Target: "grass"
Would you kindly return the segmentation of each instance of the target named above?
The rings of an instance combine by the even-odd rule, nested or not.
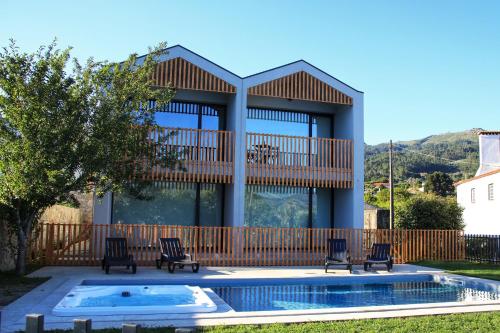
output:
[[[0,272],[0,307],[7,305],[49,279],[48,277],[39,277],[33,278],[24,276],[19,278],[15,273],[11,271],[6,272]],[[27,270],[31,272],[39,267],[31,267]]]
[[[481,313],[443,315],[399,318],[358,320],[327,322],[321,322],[297,324],[250,325],[240,326],[222,326],[201,328],[196,332],[217,333],[294,333],[313,332],[317,333],[338,332],[360,332],[365,333],[374,332],[378,333],[393,332],[407,333],[424,332],[451,332],[455,333],[464,332],[497,332],[500,326],[500,312],[487,312]],[[169,328],[142,328],[141,333],[173,333],[175,329]],[[98,333],[120,333],[121,329],[106,329],[92,331]],[[71,331],[54,330],[49,332],[56,333],[69,332]]]
[[[500,281],[500,264],[479,263],[460,261],[456,262],[434,261],[421,261],[414,264],[428,267],[442,269],[449,273],[482,278]]]

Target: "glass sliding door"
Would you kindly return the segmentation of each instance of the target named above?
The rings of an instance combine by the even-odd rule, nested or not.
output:
[[[195,220],[196,200],[196,184],[188,183],[156,183],[142,191],[142,198],[139,199],[125,193],[113,193],[113,200],[112,223],[131,224],[146,224],[194,226],[196,222]]]
[[[309,197],[307,188],[274,186],[247,185],[245,196],[245,226],[264,227],[308,227],[309,221]]]
[[[121,224],[146,224],[169,225],[196,226],[223,226],[223,186],[219,184],[189,183],[157,182],[141,191],[141,198],[134,197],[125,193],[113,193],[112,223]]]

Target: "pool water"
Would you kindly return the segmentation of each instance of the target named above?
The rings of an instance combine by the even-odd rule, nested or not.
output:
[[[81,285],[73,287],[53,309],[53,314],[57,316],[119,315],[164,314],[178,314],[216,311],[217,307],[201,288],[196,286],[178,285],[124,285]]]
[[[144,293],[132,294],[128,297],[123,297],[118,289],[115,293],[108,295],[83,298],[79,304],[79,307],[123,307],[150,306],[161,306],[167,304],[171,306],[190,304],[194,304],[196,301],[192,294],[183,294],[179,293],[175,294],[164,294]],[[122,288],[126,290],[130,288]]]
[[[302,284],[282,285],[256,285],[211,287],[212,290],[236,311],[302,310],[307,309],[337,308],[371,306],[430,303],[500,300],[500,295],[496,292],[468,288],[458,284],[449,284],[426,281],[414,282],[409,281],[405,282],[379,283],[332,285],[308,285]]]

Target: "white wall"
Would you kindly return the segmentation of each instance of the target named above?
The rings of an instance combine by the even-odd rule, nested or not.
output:
[[[476,176],[483,174],[496,169],[500,168],[500,135],[486,134],[479,134],[479,153],[480,165],[477,171]]]
[[[463,217],[466,224],[465,231],[466,234],[493,234],[500,235],[500,173],[496,173],[491,175],[471,180],[457,186],[457,202],[464,208]],[[493,184],[494,190],[494,200],[488,200],[488,184]],[[475,187],[475,203],[471,203],[471,189]]]

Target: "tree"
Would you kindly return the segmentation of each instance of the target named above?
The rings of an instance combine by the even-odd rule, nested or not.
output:
[[[365,203],[386,209],[390,209],[390,194],[389,189],[385,188],[378,189],[373,187],[367,187],[365,190],[364,197]],[[407,201],[412,195],[408,190],[409,186],[405,184],[398,184],[394,189],[394,196],[395,206],[399,205]]]
[[[441,172],[433,172],[435,173],[427,174],[424,186],[424,191],[427,193],[432,193],[436,194],[440,196],[448,196],[454,194],[454,189],[453,180],[448,174]]]
[[[454,198],[438,196],[434,194],[420,194],[412,197],[401,205],[396,207],[395,212],[395,224],[397,228],[410,229],[437,229],[460,230],[464,228],[464,224],[462,216],[463,208],[460,207]]]
[[[159,104],[168,103],[173,96],[171,88],[152,89],[152,73],[155,67],[157,57],[165,45],[161,44],[142,59],[139,67],[136,54],[130,55],[127,60],[121,63],[97,62],[91,59],[81,66],[75,59],[70,67],[70,48],[60,51],[54,42],[32,54],[22,53],[12,40],[10,45],[0,50],[0,202],[8,211],[9,223],[15,231],[17,240],[16,259],[16,272],[20,275],[25,274],[25,263],[28,240],[41,214],[48,207],[61,202],[75,201],[72,193],[79,191],[95,191],[99,196],[110,190],[119,191],[127,190],[140,193],[140,182],[130,187],[129,179],[133,174],[140,175],[148,170],[139,168],[135,161],[146,157],[146,140],[149,127],[155,126],[154,111],[148,102],[155,101]],[[160,150],[156,156],[148,156],[152,164],[161,163],[170,167],[176,163],[177,156]]]

